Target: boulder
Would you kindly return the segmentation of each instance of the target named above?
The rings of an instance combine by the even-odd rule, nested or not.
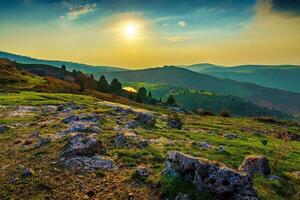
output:
[[[268,159],[264,156],[256,155],[250,155],[245,158],[243,162],[239,167],[239,171],[245,172],[251,176],[251,177],[255,174],[263,175],[267,175],[270,174],[270,170],[269,163]]]
[[[154,126],[156,122],[156,118],[155,117],[152,113],[148,112],[140,112],[138,115],[137,120],[142,124],[146,126]]]
[[[61,165],[69,169],[76,170],[84,171],[86,172],[90,172],[101,169],[108,170],[112,170],[117,169],[117,168],[113,160],[107,157],[98,155],[94,155],[96,156],[77,156],[66,158],[67,157],[62,157],[60,160]]]
[[[104,153],[105,151],[104,145],[99,141],[94,138],[82,134],[78,134],[70,138],[64,148],[64,150],[61,154],[61,157],[81,156],[88,156],[93,155],[97,153]]]
[[[200,145],[201,147],[205,149],[209,149],[213,147],[214,146],[210,144],[205,142],[201,142]]]
[[[100,169],[108,170],[112,170],[117,168],[113,160],[107,157],[98,154],[103,154],[105,151],[104,145],[99,141],[94,138],[81,134],[77,134],[76,136],[70,138],[65,146],[64,151],[61,153],[59,162],[63,166],[70,169],[85,171],[89,172],[94,171]]]
[[[62,123],[67,124],[71,123],[75,121],[78,121],[79,120],[79,116],[73,115],[71,115],[65,118],[61,121]]]
[[[125,146],[126,147],[130,147],[130,144],[128,142],[126,137],[122,134],[118,134],[115,136],[114,143],[115,147],[118,148]]]
[[[217,162],[209,161],[203,158],[198,158],[192,157],[176,151],[168,152],[167,158],[166,165],[164,172],[165,175],[169,175],[176,176],[186,181],[191,182],[196,186],[197,190],[202,191],[207,191],[212,193],[224,199],[249,199],[256,200],[258,199],[257,195],[252,186],[252,182],[250,177],[244,173],[235,170],[225,166],[221,163]]]
[[[132,120],[130,121],[125,124],[125,128],[128,129],[133,129],[137,127],[138,127],[138,123],[134,120]]]
[[[9,129],[7,125],[0,125],[0,134],[5,132]]]
[[[182,124],[181,120],[177,119],[170,119],[168,122],[168,126],[173,129],[176,129],[181,130],[182,128]]]

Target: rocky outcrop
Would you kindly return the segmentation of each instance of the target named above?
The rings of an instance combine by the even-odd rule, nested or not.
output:
[[[243,162],[239,167],[239,171],[245,172],[251,176],[251,177],[256,174],[262,175],[266,175],[270,174],[270,170],[269,163],[268,159],[264,156],[256,155],[250,155],[245,158]]]
[[[104,153],[105,151],[104,145],[99,141],[94,138],[82,134],[78,134],[75,136],[70,138],[65,146],[63,151],[60,156],[60,161],[59,159],[61,165],[67,168],[79,170],[84,171],[93,171],[99,169],[108,169],[110,170],[116,168],[113,160],[107,157],[100,155]]]
[[[176,176],[194,184],[199,191],[207,191],[212,193],[225,199],[246,199],[257,200],[258,198],[256,193],[252,187],[252,183],[250,177],[243,173],[227,167],[221,163],[209,161],[203,158],[197,158],[189,156],[177,151],[173,151],[168,153],[164,174],[167,175]]]

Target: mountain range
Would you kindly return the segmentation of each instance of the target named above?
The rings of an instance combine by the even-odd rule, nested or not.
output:
[[[300,92],[300,83],[299,79],[300,75],[300,66],[294,65],[245,65],[230,67],[216,65],[205,63],[197,64],[188,66],[184,66],[184,68],[193,71],[200,73],[211,75],[222,78],[227,78],[238,81],[254,83],[262,86],[274,88],[296,92]]]
[[[118,72],[103,73],[108,79],[117,78],[123,82],[135,82],[158,83],[162,83],[179,86],[183,88],[203,90],[211,91],[219,94],[236,96],[252,102],[260,106],[282,111],[283,113],[296,114],[300,113],[300,93],[286,91],[278,89],[263,87],[255,84],[237,81],[225,78],[220,78],[206,74],[202,74],[182,68],[171,66],[166,66],[161,68],[152,68],[141,70],[137,70]]]

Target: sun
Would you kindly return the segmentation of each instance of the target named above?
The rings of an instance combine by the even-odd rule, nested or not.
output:
[[[138,35],[139,28],[137,23],[131,22],[129,22],[125,24],[123,28],[124,37],[125,35],[128,38],[132,39],[137,37]]]

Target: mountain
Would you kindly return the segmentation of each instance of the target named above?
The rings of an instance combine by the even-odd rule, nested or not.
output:
[[[211,75],[223,78],[227,78],[240,81],[254,83],[262,86],[274,88],[296,92],[300,92],[300,83],[299,79],[300,75],[300,66],[294,65],[244,65],[231,67],[227,67],[210,64],[206,63],[198,64],[189,66],[185,66],[184,68],[197,72]]]
[[[15,61],[19,63],[30,64],[41,64],[54,66],[59,68],[63,65],[65,65],[67,70],[70,71],[74,70],[78,71],[82,71],[82,72],[91,74],[91,73],[95,74],[101,72],[121,71],[129,70],[123,68],[104,66],[95,66],[78,63],[65,61],[44,60],[40,59],[33,58],[26,56],[18,55],[10,53],[0,51],[0,58],[6,58],[10,60]]]
[[[152,96],[158,99],[162,98],[165,102],[169,95],[173,95],[176,99],[176,103],[182,108],[192,111],[195,109],[201,109],[215,113],[219,113],[223,110],[229,111],[232,115],[237,116],[257,117],[262,116],[275,116],[279,118],[289,118],[290,116],[285,115],[278,111],[268,109],[257,105],[238,97],[230,95],[222,95],[207,91],[202,90],[190,89],[181,88],[177,86],[164,84],[159,84],[143,83],[139,82],[137,83],[133,82],[128,83],[122,84],[136,90],[141,87],[145,87],[149,91],[151,91]]]
[[[110,79],[115,77],[124,82],[137,82],[158,83],[162,83],[174,85],[185,88],[211,91],[220,94],[237,96],[246,100],[248,100],[258,105],[272,109],[279,110],[285,113],[294,114],[300,113],[300,93],[291,92],[287,91],[259,86],[254,84],[241,82],[223,78],[219,78],[209,75],[197,73],[186,69],[172,66],[167,66],[160,68],[154,68],[139,70],[119,72],[103,73],[105,75]]]

